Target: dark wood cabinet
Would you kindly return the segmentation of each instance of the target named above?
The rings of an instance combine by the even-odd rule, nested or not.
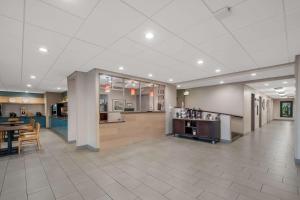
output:
[[[220,121],[216,120],[212,120],[192,119],[173,119],[173,134],[176,135],[191,138],[195,138],[203,140],[211,141],[212,143],[220,141]]]

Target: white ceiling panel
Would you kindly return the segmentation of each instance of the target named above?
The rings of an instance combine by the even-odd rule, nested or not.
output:
[[[139,44],[138,43],[127,38],[123,38],[119,40],[110,47],[111,50],[119,52],[121,54],[131,56],[135,56],[137,54],[142,52],[146,48],[143,45]]]
[[[122,3],[118,0],[102,0],[97,7],[91,16],[87,20],[77,35],[78,38],[100,45],[104,46],[108,46],[126,34],[145,21],[145,17],[141,14],[126,5]]]
[[[24,8],[23,0],[1,0],[0,3],[0,15],[6,16],[9,17],[20,20],[23,20],[23,6]]]
[[[56,7],[66,11],[74,15],[84,18],[86,18],[88,15],[93,9],[100,0],[40,0],[48,4],[50,4]]]
[[[26,3],[26,22],[43,27],[50,30],[68,35],[74,35],[82,22],[83,21],[79,18],[66,13],[61,10],[37,0],[27,0]]]
[[[216,12],[216,11],[225,7],[233,7],[246,0],[204,0],[204,1],[209,8],[214,12]]]
[[[229,35],[227,35],[216,39],[216,40],[199,45],[200,48],[205,52],[210,55],[212,55],[219,61],[223,64],[224,64],[226,68],[232,69],[234,71],[239,71],[246,70],[250,67],[257,66],[236,41]]]
[[[188,41],[193,43],[196,44],[200,44],[209,41],[226,34],[228,33],[222,25],[214,18],[210,18],[210,19],[196,23],[197,24],[192,25],[192,27],[187,27],[187,29],[183,32],[179,34]]]
[[[184,31],[185,29],[190,27],[198,22],[212,17],[212,15],[203,3],[202,1],[196,0],[174,0],[173,2],[164,9],[154,16],[153,19],[169,29],[170,30],[176,33],[180,33]]]
[[[152,16],[154,14],[166,5],[172,1],[173,0],[150,0],[152,1],[146,0],[122,0],[125,2],[129,4],[138,10],[142,12],[146,15],[148,16]]]
[[[281,0],[249,0],[240,4],[233,8],[232,7],[231,15],[222,19],[222,22],[231,30],[235,30],[244,27],[268,18],[271,17],[278,15],[282,15],[283,13],[282,2]]]
[[[0,17],[0,67],[1,71],[0,76],[1,82],[6,86],[15,84],[19,84],[21,80],[21,54],[22,48],[21,44],[22,38],[22,23],[14,20],[3,17]]]
[[[148,21],[127,35],[128,38],[139,43],[153,48],[172,36],[173,35],[158,25],[150,21]],[[145,38],[145,34],[147,34],[148,33],[152,33],[154,36],[154,38],[150,40]]]
[[[63,50],[70,39],[70,38],[63,36],[59,34],[47,31],[30,25],[26,25],[25,30],[24,50],[23,73],[24,81],[29,81],[29,76],[32,74],[37,76],[37,80],[41,80],[45,74],[54,63],[58,56]],[[48,49],[48,53],[40,53],[39,50],[40,46]]]
[[[91,59],[102,52],[104,48],[94,45],[78,40],[74,39],[60,56],[58,60],[55,65],[54,65],[52,70],[58,70],[63,68],[64,69],[71,73],[75,71],[78,71],[82,69],[81,66],[87,63]]]

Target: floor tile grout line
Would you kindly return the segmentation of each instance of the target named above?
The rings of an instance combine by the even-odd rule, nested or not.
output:
[[[81,169],[85,175],[86,175],[90,178],[93,183],[95,183],[96,186],[100,188],[103,192],[113,200],[113,198],[103,189],[105,188],[100,187],[94,180],[94,179],[89,176],[91,175],[89,175],[82,169],[80,165],[77,164],[77,162],[75,162],[71,155],[69,155],[71,160],[75,163],[75,165]]]
[[[8,158],[6,165],[4,174],[4,178],[2,184],[1,185],[0,198],[2,196],[2,192],[6,177],[7,173],[8,163],[9,163],[9,159]]]

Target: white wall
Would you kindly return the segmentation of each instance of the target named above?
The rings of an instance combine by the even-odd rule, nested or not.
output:
[[[294,116],[295,116],[296,109],[294,101],[294,99],[273,99],[273,119],[280,120],[294,120]],[[293,118],[280,117],[280,102],[283,101],[293,101]]]
[[[185,107],[192,108],[199,108],[203,110],[219,112],[234,115],[243,116],[243,107],[244,89],[243,85],[236,84],[234,85],[222,85],[216,86],[204,87],[189,89],[190,92],[188,96],[185,96]]]

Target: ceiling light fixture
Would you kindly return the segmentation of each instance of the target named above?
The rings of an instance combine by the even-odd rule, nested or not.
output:
[[[220,81],[220,84],[224,84],[224,81]]]
[[[217,73],[221,72],[221,69],[216,69],[215,72]]]
[[[180,88],[181,86],[182,85],[177,85],[177,88]]]
[[[57,87],[57,90],[61,90],[61,88],[59,87]]]
[[[170,77],[169,82],[173,82],[173,79],[171,78]]]
[[[153,74],[149,73],[148,76],[149,77],[153,77]]]
[[[269,86],[269,83],[266,83],[263,85],[268,86]]]
[[[204,61],[200,59],[200,60],[197,61],[197,64],[201,65],[205,62]]]
[[[27,84],[27,87],[32,87],[32,85],[31,84]]]
[[[36,79],[36,76],[35,75],[31,75],[30,78],[31,79]]]
[[[256,73],[251,73],[251,76],[256,76]]]
[[[148,32],[145,34],[145,38],[149,40],[153,39],[154,38],[154,34],[152,32]]]
[[[284,81],[283,84],[288,84],[288,82],[286,81]]]
[[[29,93],[29,91],[25,91],[25,93]]]
[[[121,71],[125,69],[124,68],[123,66],[119,66],[119,68],[117,68]]]
[[[39,50],[39,52],[44,53],[48,53],[48,49],[44,47],[40,47]]]

